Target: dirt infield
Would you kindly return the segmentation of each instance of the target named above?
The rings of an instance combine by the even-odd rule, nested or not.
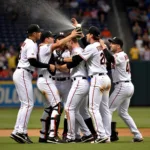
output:
[[[130,131],[129,129],[125,128],[118,128],[117,131],[119,132],[119,136],[133,136]],[[143,136],[144,137],[150,137],[150,128],[143,128],[139,129]],[[8,129],[4,130],[1,129],[0,132],[0,137],[7,137],[11,134],[12,130],[6,130]],[[39,130],[41,129],[29,129],[28,132],[29,136],[39,136]],[[62,129],[59,130],[60,136],[62,132]]]

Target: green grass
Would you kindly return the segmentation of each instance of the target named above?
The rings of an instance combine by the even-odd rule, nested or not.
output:
[[[144,142],[138,143],[132,143],[131,141],[131,137],[121,137],[119,141],[117,142],[112,143],[108,144],[93,144],[89,143],[71,144],[40,144],[36,141],[38,141],[38,138],[36,137],[32,137],[32,139],[34,143],[32,144],[19,144],[14,141],[11,139],[7,137],[0,138],[0,149],[3,150],[14,150],[18,149],[25,150],[49,150],[47,149],[56,150],[92,150],[98,150],[102,149],[109,150],[141,150],[141,149],[145,150],[149,150],[150,148],[150,138],[146,138],[145,137]]]
[[[133,108],[129,108],[129,112],[131,116],[132,116],[138,127],[143,128],[150,128],[150,107],[131,107]],[[7,108],[7,109],[0,108],[0,129],[13,129],[13,128],[15,124],[17,114],[18,110],[18,108],[10,109]],[[43,108],[34,108],[32,113],[31,116],[29,124],[29,128],[40,128],[41,124],[40,122],[40,118],[42,114],[43,110]],[[123,128],[127,127],[123,121],[118,117],[117,112],[115,112],[113,116],[113,120],[116,121],[117,121],[117,127],[119,127]],[[61,119],[60,128],[64,127],[63,126],[63,119]]]

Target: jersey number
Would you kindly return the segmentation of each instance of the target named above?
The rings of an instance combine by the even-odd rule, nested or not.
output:
[[[18,59],[21,59],[21,54],[22,46],[23,48],[26,44],[27,43],[23,42],[20,48],[20,51]]]
[[[102,65],[106,64],[106,59],[104,53],[101,53],[100,56],[101,56],[100,63]]]
[[[130,66],[129,62],[127,62],[126,67],[126,72],[130,73]]]

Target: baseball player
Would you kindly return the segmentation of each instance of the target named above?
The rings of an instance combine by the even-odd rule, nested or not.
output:
[[[72,68],[70,71],[72,81],[72,85],[68,96],[67,101],[65,105],[65,112],[67,116],[68,126],[68,131],[67,135],[66,142],[70,143],[75,142],[76,135],[75,128],[75,120],[77,120],[77,121],[80,125],[81,132],[83,133],[82,142],[86,142],[92,139],[93,139],[93,137],[90,132],[83,119],[79,112],[79,110],[80,106],[85,99],[85,97],[88,93],[89,89],[89,83],[87,79],[87,71],[85,66],[85,62],[84,61],[78,65],[75,66],[75,68],[73,63],[68,63],[64,65],[60,66],[57,66],[57,69],[61,70],[65,69],[69,70],[68,69]],[[80,47],[76,38],[72,38],[67,44],[68,48],[71,49],[71,55],[73,56],[82,53],[83,49]]]
[[[62,72],[58,70],[56,70],[56,73],[55,78],[53,78],[55,81],[56,87],[57,87],[63,102],[65,105],[67,98],[68,94],[71,87],[70,72]],[[95,135],[96,133],[93,126],[91,117],[90,116],[88,109],[88,97],[87,95],[84,101],[83,99],[83,102],[81,106],[80,107],[79,111],[85,122],[92,134]],[[61,47],[61,51],[59,50],[54,50],[54,52],[53,53],[55,58],[58,57],[64,57],[62,58],[70,57],[70,51],[63,48],[66,48],[66,46],[62,46],[64,47]],[[62,136],[64,141],[67,135],[67,131],[68,131],[66,115],[65,114],[64,123],[63,133]],[[56,37],[56,38],[54,39],[59,40],[63,38],[64,38],[64,33],[62,32],[60,32]],[[80,131],[79,133],[79,136],[76,136],[76,142],[82,141],[81,140],[80,135]]]
[[[76,55],[70,58],[58,59],[61,61],[67,62],[71,62],[75,65],[74,66],[78,64],[84,60],[86,61],[86,65],[88,70],[88,74],[91,78],[91,82],[89,94],[89,110],[91,114],[94,121],[95,127],[97,133],[97,137],[94,142],[97,143],[103,143],[107,141],[110,136],[111,128],[110,115],[108,103],[109,99],[109,94],[111,83],[110,79],[107,75],[106,65],[106,61],[105,56],[102,50],[100,49],[99,38],[100,31],[96,27],[92,26],[93,27],[90,27],[87,36],[86,34],[87,40],[90,44],[86,47],[82,53],[78,55]]]
[[[43,114],[41,120],[43,122],[42,125],[41,133],[40,137],[39,142],[44,142],[45,138],[46,139],[48,140],[45,142],[52,143],[61,143],[62,141],[58,138],[57,133],[60,120],[60,116],[62,112],[62,106],[60,102],[61,101],[60,98],[59,93],[54,83],[52,75],[50,75],[48,70],[46,69],[39,69],[38,72],[39,77],[37,81],[37,85],[39,89],[45,96],[47,101],[46,102],[46,106]],[[40,61],[44,63],[48,63],[54,50],[59,47],[65,44],[65,42],[78,35],[79,35],[78,32],[74,31],[72,31],[71,35],[67,36],[67,37],[56,42],[57,43],[50,44],[50,42],[52,35],[50,32],[46,32],[42,33],[41,38],[42,44],[40,44],[38,56]],[[45,125],[49,116],[51,116],[50,119],[50,132],[48,137],[46,137],[47,131],[45,131]]]
[[[53,76],[53,80],[55,80],[55,84],[58,90],[62,101],[65,106],[65,104],[68,96],[69,90],[70,92],[71,85],[70,72],[62,72],[58,70],[56,70],[56,73],[54,77]],[[58,49],[54,50],[53,54],[54,56],[54,58],[61,57],[70,57],[70,52],[67,47],[68,46],[64,45],[62,46]],[[68,128],[67,125],[67,119],[65,114],[64,119],[64,126],[62,136],[62,137],[64,140],[67,135]],[[56,43],[59,39],[60,40],[65,37],[65,33],[64,32],[60,32],[56,35],[55,39]]]
[[[41,32],[40,27],[36,24],[32,24],[28,27],[27,32],[28,36],[25,40],[21,47],[20,56],[19,62],[17,67],[13,75],[13,79],[19,99],[21,103],[16,122],[14,129],[11,135],[10,136],[11,138],[20,143],[33,143],[28,136],[27,131],[27,127],[30,116],[31,113],[33,108],[34,102],[33,94],[32,79],[32,74],[35,68],[35,67],[40,68],[46,68],[46,69],[51,67],[51,65],[42,63],[37,60],[37,56],[38,48],[36,42],[39,38],[40,40]]]
[[[114,90],[111,95],[110,98],[109,103],[109,107],[111,114],[111,118],[113,113],[117,108],[119,116],[122,118],[129,128],[134,135],[133,142],[139,142],[143,141],[143,138],[131,116],[128,114],[128,110],[130,102],[130,100],[134,92],[134,87],[131,81],[131,75],[130,68],[129,59],[127,55],[123,50],[122,48],[123,44],[123,42],[120,38],[114,37],[113,39],[109,39],[111,51],[113,52],[113,55],[108,51],[105,44],[104,45],[104,41],[100,40],[100,42],[106,57],[108,61],[112,63],[112,76],[113,82],[115,85]]]

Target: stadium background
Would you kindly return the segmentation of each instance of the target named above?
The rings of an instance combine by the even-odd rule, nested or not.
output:
[[[131,102],[129,111],[135,120],[139,128],[150,128],[150,91],[149,93],[150,85],[150,13],[150,0],[77,0],[25,0],[27,1],[19,0],[8,0],[6,1],[0,1],[0,129],[8,129],[12,130],[15,122],[18,108],[20,104],[17,98],[16,90],[12,81],[12,75],[16,67],[16,66],[21,44],[24,40],[26,36],[26,29],[30,23],[35,23],[39,24],[41,28],[50,30],[54,33],[59,33],[57,32],[68,30],[70,18],[75,17],[78,21],[83,23],[83,28],[87,29],[92,25],[97,26],[101,31],[101,37],[105,40],[115,36],[122,38],[124,42],[124,51],[127,52],[131,60],[132,81],[135,86],[135,92]],[[33,81],[35,100],[35,108],[31,117],[29,125],[29,128],[40,128],[40,121],[39,121],[42,111],[42,96],[39,92],[36,86],[36,80],[37,74],[35,71]],[[11,142],[8,138],[1,138],[0,146],[8,150],[11,146],[6,144]],[[116,112],[113,119],[118,122],[118,128],[126,128],[123,122],[118,118]],[[141,145],[134,148],[149,148],[148,142],[150,142],[150,135],[146,139],[145,146]],[[122,137],[121,140],[122,145],[118,147],[124,147],[128,146],[123,141],[128,141],[128,137]],[[115,149],[115,145],[106,147],[110,149]],[[146,129],[146,132],[150,133],[150,131]],[[39,148],[32,147],[32,149],[37,149]],[[39,147],[44,149],[46,147]],[[62,122],[60,126],[62,127]]]

